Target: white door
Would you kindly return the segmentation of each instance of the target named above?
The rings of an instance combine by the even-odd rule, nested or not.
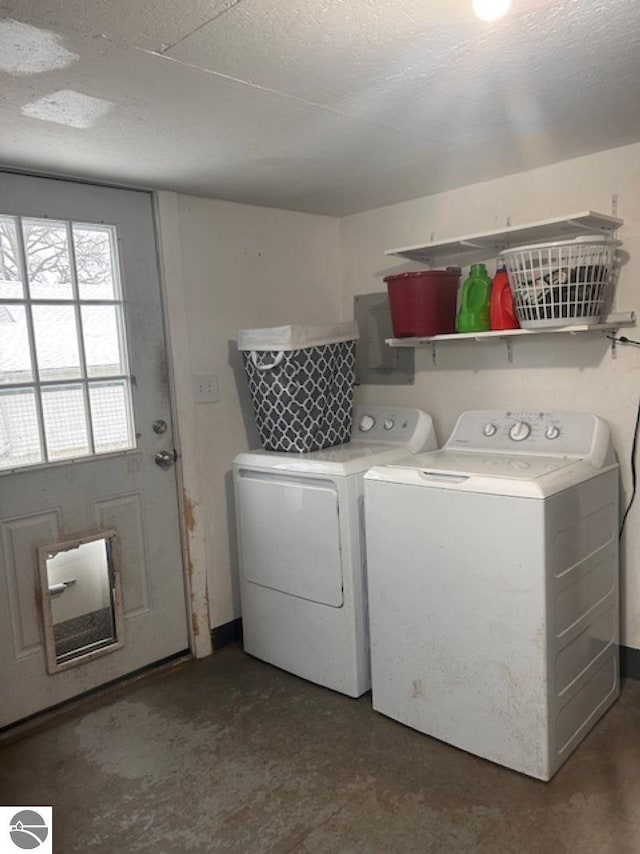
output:
[[[0,173],[0,686],[0,727],[188,648],[188,642],[177,496],[162,310],[151,198],[150,194]],[[124,618],[115,650],[58,672],[47,673],[37,561],[38,547],[96,535],[103,531],[116,531]],[[42,597],[50,596],[48,614],[75,615],[73,601],[91,598],[88,577],[95,542],[62,569]]]

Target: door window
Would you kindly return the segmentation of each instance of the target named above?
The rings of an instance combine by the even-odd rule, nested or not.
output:
[[[0,215],[0,471],[135,448],[131,393],[131,380],[125,336],[124,305],[118,259],[116,230],[113,226]]]

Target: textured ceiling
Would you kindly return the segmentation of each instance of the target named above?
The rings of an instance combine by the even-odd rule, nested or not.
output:
[[[640,139],[640,4],[635,0],[515,0],[508,17],[495,24],[481,23],[472,13],[469,0],[175,0],[0,0],[0,163],[14,167],[180,191],[299,210],[340,215],[475,182]]]

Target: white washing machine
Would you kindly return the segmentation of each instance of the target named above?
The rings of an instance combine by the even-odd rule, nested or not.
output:
[[[378,711],[424,733],[502,765],[548,781],[619,694],[618,511],[618,470],[607,424],[594,415],[483,411],[463,413],[443,450],[419,455],[407,464],[372,468],[365,477],[373,706]]]
[[[370,672],[364,532],[363,474],[371,465],[399,460],[419,451],[438,447],[431,417],[418,409],[373,406],[355,409],[352,442],[321,451],[299,454],[256,451],[241,454],[233,461],[244,641],[245,651],[294,674],[355,698],[370,689]]]

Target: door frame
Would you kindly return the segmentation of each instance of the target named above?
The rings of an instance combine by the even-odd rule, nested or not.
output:
[[[213,652],[204,525],[200,510],[202,497],[197,450],[198,445],[194,404],[192,394],[190,350],[184,284],[184,276],[177,192],[157,191],[152,193],[160,285],[165,331],[169,396],[177,454],[176,477],[181,532],[185,594],[190,648],[194,658],[204,658]]]
[[[2,171],[33,178],[54,179],[100,187],[148,192],[151,197],[156,247],[157,266],[167,361],[168,393],[177,458],[175,472],[181,539],[182,564],[190,650],[194,658],[204,658],[213,653],[204,526],[200,511],[202,493],[197,456],[197,437],[194,406],[191,393],[191,367],[187,316],[184,295],[184,280],[178,204],[178,194],[170,191],[154,191],[146,187],[117,184],[3,166]]]

